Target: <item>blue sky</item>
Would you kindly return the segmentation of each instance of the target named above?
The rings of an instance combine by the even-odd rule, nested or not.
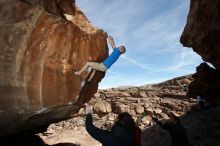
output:
[[[102,29],[114,37],[116,46],[122,44],[126,46],[127,50],[126,54],[123,54],[119,59],[107,72],[105,77],[99,85],[100,89],[122,86],[138,86],[152,83],[156,83],[187,74],[194,73],[196,68],[202,61],[200,56],[193,52],[191,48],[185,48],[179,43],[179,39],[186,23],[186,20],[189,9],[190,0],[114,0],[110,0],[106,1],[102,0],[77,0],[76,3],[94,25]]]

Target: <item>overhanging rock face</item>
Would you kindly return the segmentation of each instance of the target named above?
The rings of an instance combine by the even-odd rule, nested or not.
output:
[[[214,0],[210,1],[204,0],[191,0],[190,9],[186,26],[180,40],[183,45],[187,47],[192,47],[194,51],[200,55],[203,59],[203,60],[212,63],[219,72],[220,70],[220,48],[220,40],[219,42],[220,34],[220,0]]]
[[[203,63],[197,67],[197,73],[193,75],[195,80],[189,85],[189,91],[188,96],[193,97],[200,95],[204,97],[213,103],[219,98],[220,94],[220,36],[220,0],[191,0],[190,9],[188,16],[187,23],[183,33],[180,40],[183,45],[187,47],[192,47],[194,51],[200,55],[204,61],[211,63],[215,68],[211,68],[207,63]]]
[[[64,0],[60,1],[50,0],[39,1],[35,0],[26,1],[12,0],[1,0],[0,3],[0,45],[0,113],[0,135],[11,133],[34,128],[67,118],[81,107],[83,103],[89,100],[97,90],[98,84],[104,76],[102,72],[97,72],[94,78],[91,82],[85,82],[85,74],[79,77],[74,76],[70,71],[64,72],[66,65],[78,70],[88,61],[92,61],[101,62],[107,55],[107,51],[104,49],[106,45],[106,33],[92,26],[82,12],[77,8],[72,0]]]

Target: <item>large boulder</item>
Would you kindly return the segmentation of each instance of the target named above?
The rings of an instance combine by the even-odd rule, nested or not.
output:
[[[220,95],[219,88],[220,90],[220,72],[210,67],[209,66],[207,63],[201,63],[196,69],[197,71],[193,76],[195,80],[189,85],[189,92],[186,94],[190,97],[195,97],[198,95],[202,96],[203,97],[207,100],[213,104],[216,104],[216,101]]]
[[[112,112],[112,110],[111,106],[108,102],[99,100],[98,99],[94,105],[93,104],[94,111],[100,115],[101,114],[107,114]]]
[[[212,64],[214,68],[209,67],[209,65],[204,63],[197,67],[197,73],[193,76],[195,80],[191,84],[189,88],[189,96],[194,97],[197,95],[203,95],[206,99],[212,98],[212,101],[214,101],[213,98],[214,96],[215,98],[219,97],[220,85],[220,72],[219,74],[220,68],[220,50],[219,52],[220,44],[219,40],[220,36],[220,10],[219,8],[220,4],[220,0],[213,0],[209,1],[205,0],[191,0],[190,9],[188,16],[187,23],[184,30],[180,40],[183,45],[187,47],[192,47],[193,50],[201,56],[203,60]],[[207,91],[205,95],[204,91]]]
[[[91,82],[86,82],[85,78],[85,74],[79,77],[73,75],[71,71],[66,71],[66,66],[79,70],[88,61],[101,62],[107,55],[107,50],[104,49],[106,45],[106,34],[103,30],[98,29],[91,24],[84,15],[75,5],[74,1],[70,0],[59,1],[57,0],[25,0],[21,1],[17,0],[0,0],[0,16],[1,20],[0,25],[0,42],[1,46],[0,51],[0,109],[0,135],[32,129],[49,124],[53,122],[68,118],[74,113],[78,112],[83,103],[89,100],[97,90],[99,81],[105,76],[102,72],[97,72],[95,76]],[[71,19],[66,20],[66,13]]]

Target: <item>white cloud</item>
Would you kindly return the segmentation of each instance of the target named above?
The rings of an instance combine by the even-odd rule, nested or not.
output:
[[[94,25],[105,30],[106,31],[115,38],[116,45],[120,44],[124,44],[127,49],[126,55],[122,55],[121,59],[110,69],[100,85],[101,88],[124,85],[128,84],[133,85],[138,85],[166,79],[170,78],[172,76],[182,75],[194,72],[196,66],[201,62],[201,58],[190,49],[182,47],[179,41],[182,32],[186,21],[186,17],[189,7],[189,0],[185,1],[162,0],[141,0],[137,1],[131,0],[113,0],[109,1],[97,0],[84,0],[82,1],[76,1],[80,6],[80,7],[86,14]],[[149,78],[154,74],[158,75],[157,77]],[[146,71],[146,74],[140,73]]]
[[[162,67],[157,69],[153,71],[152,72],[152,73],[161,72],[184,72],[188,73],[193,71],[192,70],[191,68],[189,69],[186,67],[191,67],[191,66],[195,67],[202,61],[200,56],[199,55],[195,55],[197,54],[191,50],[186,50],[190,48],[182,48],[180,53],[175,55],[174,57],[173,55],[172,63],[167,65],[166,67]]]
[[[124,55],[123,54],[122,58],[137,66],[138,67],[142,68],[143,69],[150,70],[153,68],[149,66],[151,65],[149,65],[143,64],[139,62],[134,59],[131,58]]]

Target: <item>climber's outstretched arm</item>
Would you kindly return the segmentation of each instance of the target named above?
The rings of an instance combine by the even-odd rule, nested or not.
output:
[[[109,43],[113,49],[116,48],[113,37],[112,36],[108,36],[108,39]]]

